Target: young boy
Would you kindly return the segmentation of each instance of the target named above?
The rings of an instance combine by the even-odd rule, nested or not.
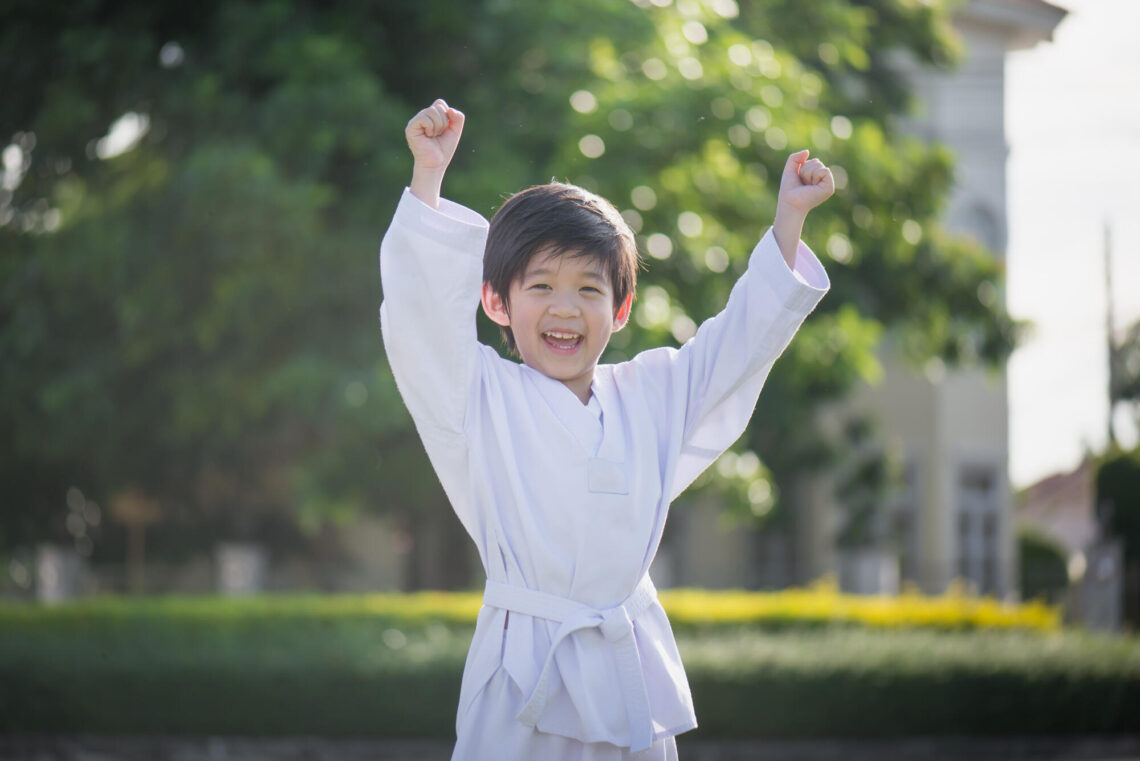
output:
[[[676,759],[674,736],[697,726],[691,696],[671,629],[647,573],[660,541],[669,504],[744,431],[771,366],[830,285],[820,263],[799,239],[806,214],[834,192],[830,171],[803,151],[788,158],[772,230],[758,243],[725,308],[682,347],[651,350],[619,365],[597,365],[611,335],[629,319],[638,264],[633,234],[611,204],[581,188],[560,184],[531,188],[509,199],[489,224],[477,213],[440,198],[442,179],[460,138],[464,115],[440,100],[411,119],[405,133],[414,158],[413,176],[381,245],[382,331],[390,365],[436,472],[462,524],[476,544],[488,579],[462,682],[453,759]],[[476,339],[474,311],[481,297],[484,312],[501,327],[523,364],[507,361]]]

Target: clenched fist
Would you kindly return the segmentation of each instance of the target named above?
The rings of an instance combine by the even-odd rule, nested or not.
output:
[[[804,215],[830,197],[835,191],[834,179],[830,170],[818,159],[808,159],[809,151],[803,150],[789,156],[782,174],[778,199],[778,203]]]
[[[462,132],[465,117],[463,113],[451,107],[442,99],[437,99],[433,104],[417,113],[408,123],[405,130],[405,135],[417,169],[442,171],[446,169],[453,157]]]

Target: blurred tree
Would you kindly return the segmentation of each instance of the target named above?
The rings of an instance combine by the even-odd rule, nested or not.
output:
[[[811,425],[813,410],[879,373],[874,349],[888,335],[913,359],[998,362],[1011,347],[1015,327],[1000,305],[998,263],[975,244],[948,237],[935,223],[953,174],[947,151],[904,137],[897,122],[908,106],[907,90],[893,63],[903,56],[945,66],[956,54],[945,6],[904,0],[678,0],[677,4],[599,0],[554,4],[504,0],[364,3],[302,0],[173,4],[90,0],[60,6],[17,0],[7,4],[0,39],[0,68],[8,84],[0,104],[0,143],[7,140],[0,204],[0,471],[9,488],[0,541],[14,545],[65,532],[62,493],[71,483],[102,497],[133,483],[164,504],[172,517],[150,546],[201,546],[211,537],[293,536],[368,509],[398,511],[411,522],[445,514],[446,505],[384,364],[376,326],[375,250],[409,169],[401,129],[412,112],[439,95],[468,112],[467,129],[445,191],[488,215],[511,191],[558,176],[599,191],[623,209],[652,262],[639,293],[635,329],[616,334],[608,359],[619,360],[646,346],[680,342],[721,305],[774,210],[779,170],[788,151],[807,145],[834,167],[840,190],[809,224],[807,242],[829,258],[834,290],[777,366],[743,447],[748,467],[716,470],[702,485],[724,490],[745,513],[780,519],[780,489],[834,455]]]
[[[1022,599],[1031,600],[1040,598],[1051,604],[1061,604],[1062,596],[1069,584],[1067,560],[1063,548],[1046,535],[1034,529],[1023,527],[1018,529],[1018,552]]]
[[[1124,618],[1132,628],[1140,625],[1140,447],[1131,451],[1111,450],[1102,457],[1096,475],[1096,503],[1098,520],[1110,536],[1120,539],[1123,544],[1124,564]]]
[[[1134,418],[1137,424],[1140,425],[1140,320],[1127,328],[1121,341],[1111,350],[1110,384],[1110,410],[1114,410],[1117,404],[1121,402],[1131,405]]]

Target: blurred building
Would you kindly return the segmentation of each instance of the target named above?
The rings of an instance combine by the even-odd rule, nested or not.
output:
[[[955,578],[963,579],[973,591],[1004,597],[1016,593],[1016,537],[1008,469],[1008,405],[1005,373],[947,369],[937,360],[918,370],[893,358],[888,345],[882,357],[886,377],[876,386],[861,389],[843,409],[823,415],[822,425],[837,428],[843,419],[867,413],[878,420],[888,449],[901,463],[903,489],[879,518],[886,524],[883,540],[857,549],[841,550],[835,543],[843,518],[834,496],[834,484],[826,478],[815,479],[792,496],[797,520],[791,536],[770,535],[754,537],[717,522],[715,508],[675,512],[686,530],[676,531],[655,571],[679,584],[775,587],[805,583],[826,574],[836,574],[846,590],[862,593],[891,592],[909,580],[928,593],[942,593]],[[1005,62],[1007,54],[1049,40],[1066,12],[1042,0],[970,0],[956,14],[955,23],[964,43],[964,59],[952,73],[932,72],[904,62],[923,108],[907,125],[912,132],[947,145],[957,155],[957,180],[944,221],[950,230],[972,236],[1003,258],[1007,241],[1006,167],[1008,150],[1004,125]]]

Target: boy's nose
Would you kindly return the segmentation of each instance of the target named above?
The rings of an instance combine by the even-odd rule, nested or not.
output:
[[[577,316],[579,312],[577,304],[571,298],[562,298],[553,302],[550,308],[551,314],[560,317],[570,317]]]

